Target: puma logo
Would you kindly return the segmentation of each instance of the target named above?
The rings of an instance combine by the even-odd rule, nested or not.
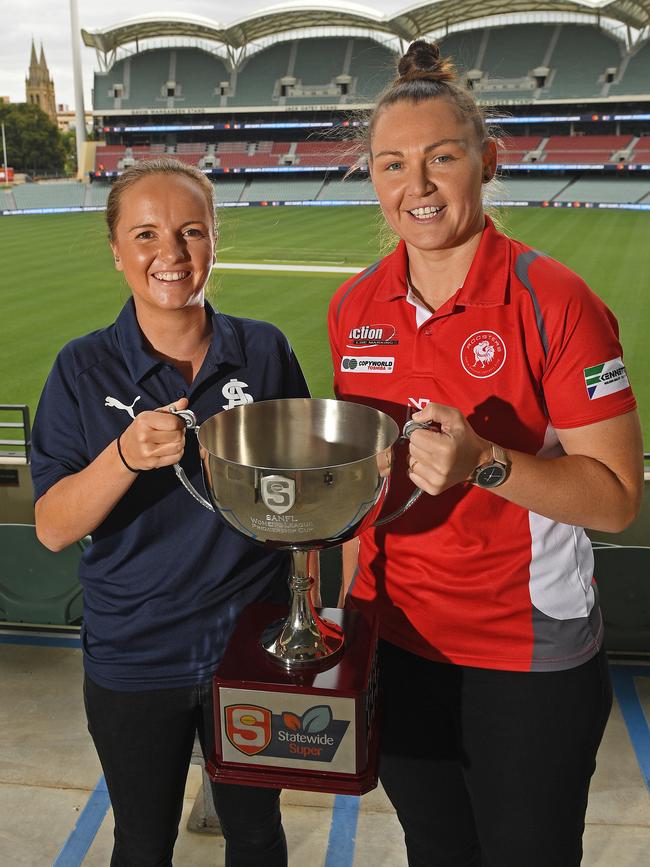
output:
[[[113,407],[126,412],[133,419],[135,419],[133,408],[141,396],[137,396],[129,407],[114,397],[106,396],[104,405],[108,407]]]

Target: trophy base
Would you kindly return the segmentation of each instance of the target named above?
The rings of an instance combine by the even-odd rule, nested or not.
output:
[[[341,627],[331,621],[317,617],[316,621],[317,633],[310,630],[287,635],[288,627],[287,619],[280,619],[269,625],[262,634],[261,645],[273,661],[289,670],[328,667],[336,662],[344,649],[344,633]]]
[[[269,623],[287,612],[280,606],[257,604],[248,607],[242,614],[213,680],[215,723],[215,749],[205,768],[214,782],[360,795],[376,787],[379,740],[377,705],[377,626],[358,611],[344,609],[324,609],[327,616],[345,635],[345,651],[339,650],[335,662],[330,658],[289,670],[266,651],[259,640]]]

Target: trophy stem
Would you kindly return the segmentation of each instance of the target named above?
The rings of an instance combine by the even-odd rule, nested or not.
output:
[[[313,576],[317,563],[318,553],[314,550],[294,550],[293,554],[292,573],[290,580],[290,588],[292,593],[291,608],[286,620],[271,624],[262,637],[262,645],[274,659],[289,669],[312,666],[325,662],[330,665],[343,649],[344,639],[342,628],[330,621],[320,618],[314,608],[310,593],[314,580]]]

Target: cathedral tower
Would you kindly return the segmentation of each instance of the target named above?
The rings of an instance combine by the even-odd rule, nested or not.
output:
[[[37,59],[35,45],[32,39],[29,75],[26,81],[26,102],[37,105],[49,116],[53,123],[57,123],[54,83],[50,76],[46,61],[42,44],[39,59]]]

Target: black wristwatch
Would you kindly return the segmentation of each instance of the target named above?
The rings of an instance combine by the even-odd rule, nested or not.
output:
[[[492,460],[480,465],[474,470],[473,483],[481,488],[490,489],[495,488],[502,484],[507,478],[510,470],[510,462],[504,449],[496,444],[492,443]]]

